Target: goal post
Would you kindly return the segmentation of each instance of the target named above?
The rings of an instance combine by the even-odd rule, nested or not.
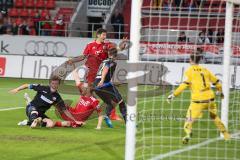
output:
[[[226,8],[225,27],[225,33],[224,37],[225,41],[224,42],[224,47],[223,66],[223,79],[222,84],[223,88],[223,92],[225,95],[223,100],[222,101],[221,114],[221,118],[226,128],[228,128],[228,117],[229,105],[230,83],[230,58],[232,54],[232,48],[231,50],[232,44],[232,36],[233,18],[233,9],[234,5],[233,2],[228,2],[227,0],[226,4]]]
[[[136,129],[137,123],[136,125],[137,113],[137,88],[136,73],[137,63],[139,62],[140,40],[141,17],[141,12],[142,0],[132,0],[131,15],[130,39],[131,44],[132,42],[132,46],[130,49],[128,62],[130,67],[127,75],[128,83],[128,88],[127,109],[126,133],[125,148],[125,159],[128,160],[134,160],[135,154],[136,133]]]
[[[130,40],[132,44],[129,55],[128,65],[129,65],[127,77],[128,84],[127,107],[127,116],[125,146],[125,160],[165,159],[178,160],[188,160],[213,159],[224,160],[239,159],[240,145],[240,64],[240,1],[236,0],[219,0],[197,1],[201,3],[193,7],[180,7],[183,3],[171,5],[176,0],[131,0],[131,17]],[[217,95],[214,98],[214,107],[216,103],[216,110],[212,110],[208,107],[201,111],[190,129],[193,134],[188,144],[183,144],[183,139],[186,135],[186,116],[191,113],[188,107],[192,104],[190,87],[186,89],[170,103],[166,102],[168,97],[184,80],[184,74],[190,65],[190,55],[200,48],[203,50],[203,58],[200,65],[209,70],[222,82],[223,87],[224,99]],[[218,134],[224,130],[218,116],[222,121],[233,137],[229,143],[224,141],[222,136]],[[203,87],[203,92],[211,90],[216,91],[214,85],[206,88],[206,81],[202,77],[203,81],[197,83]],[[137,70],[145,74],[143,77],[138,76]],[[211,112],[217,111],[217,117],[211,115]],[[207,103],[202,101],[198,103]]]

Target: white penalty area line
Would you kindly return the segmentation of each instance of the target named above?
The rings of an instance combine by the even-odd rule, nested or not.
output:
[[[206,140],[208,141],[201,142],[201,143],[189,146],[182,149],[177,150],[173,151],[163,154],[153,157],[151,160],[158,160],[173,156],[177,154],[178,154],[188,151],[199,148],[201,147],[217,141],[220,140],[224,139],[221,137],[217,137],[217,138]],[[235,137],[240,135],[240,132],[239,132],[232,134],[231,137]]]
[[[15,110],[24,108],[26,107],[14,107],[10,108],[4,108],[0,109],[0,111],[4,111]]]

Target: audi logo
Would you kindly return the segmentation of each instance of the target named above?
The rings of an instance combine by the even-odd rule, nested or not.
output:
[[[25,45],[25,53],[29,55],[47,56],[62,56],[66,55],[67,51],[67,46],[64,42],[56,41],[58,42],[48,41],[38,41],[30,40],[32,41],[28,41]]]

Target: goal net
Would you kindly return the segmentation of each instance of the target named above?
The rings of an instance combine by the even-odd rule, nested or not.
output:
[[[140,58],[142,63],[142,67],[149,74],[139,81],[138,87],[136,129],[135,159],[153,159],[196,160],[200,159],[209,160],[227,160],[240,159],[240,72],[240,7],[236,4],[233,5],[232,22],[232,32],[224,37],[224,34],[227,30],[225,26],[226,12],[231,13],[226,10],[227,6],[226,1],[220,0],[203,0],[199,1],[195,0],[143,0],[141,11]],[[203,117],[197,120],[193,125],[192,131],[193,135],[188,144],[183,144],[181,139],[185,136],[184,127],[187,111],[191,101],[190,94],[190,90],[186,89],[182,94],[174,98],[171,104],[166,103],[167,97],[184,81],[184,73],[189,66],[190,54],[198,48],[202,48],[204,56],[200,64],[215,74],[222,81],[227,75],[229,94],[224,96],[230,100],[227,107],[223,105],[220,96],[216,96],[216,103],[219,117],[227,115],[227,120],[222,117],[232,136],[231,140],[225,142],[211,119],[207,110],[203,112]],[[224,54],[229,54],[230,59],[229,72],[224,74]],[[224,53],[224,46],[227,47],[223,42],[231,36],[231,53]],[[228,112],[224,115],[221,111]]]

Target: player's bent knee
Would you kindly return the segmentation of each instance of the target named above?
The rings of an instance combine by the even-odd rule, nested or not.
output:
[[[32,123],[37,117],[38,119],[38,112],[36,111],[31,111],[29,115],[28,115],[30,123]]]
[[[29,114],[38,114],[38,112],[37,111],[33,111]]]

